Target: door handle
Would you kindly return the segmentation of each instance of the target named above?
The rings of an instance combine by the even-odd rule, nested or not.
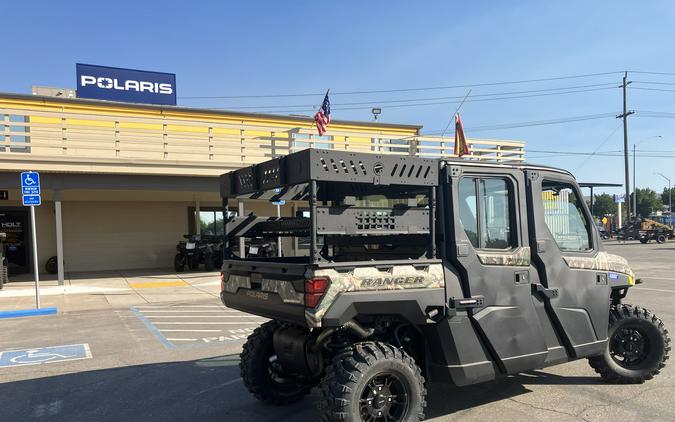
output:
[[[532,290],[534,295],[539,295],[540,297],[543,296],[549,299],[560,296],[559,295],[559,289],[555,288],[551,289],[547,288],[540,284],[536,283],[532,284]]]

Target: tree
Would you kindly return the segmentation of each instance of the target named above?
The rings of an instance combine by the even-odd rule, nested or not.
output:
[[[606,193],[594,195],[593,210],[593,215],[600,218],[607,214],[616,214],[617,208],[612,195]]]
[[[668,188],[664,186],[663,192],[661,195],[661,200],[665,207],[667,207],[670,199],[669,196]],[[675,199],[675,188],[674,186],[671,190],[672,198],[674,201]]]
[[[638,188],[636,189],[637,197],[637,214],[642,217],[647,218],[652,212],[661,210],[663,205],[660,195],[653,190],[648,188],[642,189]],[[633,196],[631,193],[631,201]]]

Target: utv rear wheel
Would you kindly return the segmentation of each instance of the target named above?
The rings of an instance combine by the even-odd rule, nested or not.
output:
[[[247,389],[259,400],[268,404],[281,405],[289,404],[299,400],[309,393],[312,388],[317,384],[318,380],[286,373],[277,360],[273,345],[273,332],[281,326],[276,321],[269,321],[254,330],[245,343],[241,355],[240,367],[242,380]]]
[[[646,380],[650,380],[664,368],[670,349],[670,339],[662,321],[646,309],[629,305],[614,305],[610,308],[609,331],[609,337],[607,347],[603,355],[590,358],[589,363],[606,382],[625,384],[642,383]]]
[[[656,241],[658,244],[662,244],[666,242],[667,241],[666,236],[661,234],[656,237]]]
[[[373,342],[367,342],[356,344],[337,354],[328,368],[320,386],[321,400],[319,407],[324,421],[356,422],[361,421],[371,422],[388,421],[418,421],[424,419],[424,414],[426,390],[421,372],[412,357],[397,348],[385,343]]]

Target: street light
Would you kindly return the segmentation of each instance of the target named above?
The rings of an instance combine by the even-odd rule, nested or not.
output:
[[[633,215],[637,217],[637,197],[636,174],[636,145],[639,145],[644,142],[650,139],[655,138],[662,138],[662,135],[654,135],[656,136],[651,136],[643,139],[639,141],[633,145],[633,189],[634,187],[633,194]]]
[[[669,225],[672,229],[672,196],[671,179],[667,177],[661,173],[656,172],[655,174],[659,175],[668,181],[669,185],[668,184],[669,198]]]

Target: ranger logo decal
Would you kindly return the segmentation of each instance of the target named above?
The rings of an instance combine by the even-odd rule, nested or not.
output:
[[[409,276],[407,277],[389,277],[371,278],[367,278],[362,280],[362,285],[365,287],[379,287],[396,285],[411,284],[423,284],[426,278],[422,276]]]

